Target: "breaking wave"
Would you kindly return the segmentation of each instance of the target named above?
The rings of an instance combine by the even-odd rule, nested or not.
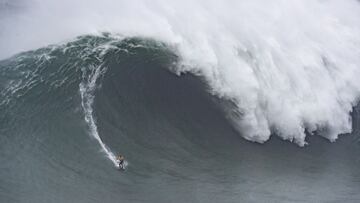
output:
[[[216,1],[168,1],[158,0],[150,2],[139,0],[130,2],[106,0],[99,3],[95,1],[50,1],[34,0],[30,3],[14,2],[5,1],[1,10],[18,10],[1,21],[2,33],[0,41],[2,45],[0,55],[4,57],[10,54],[63,40],[68,40],[78,35],[91,34],[101,36],[104,31],[114,38],[135,37],[146,38],[165,43],[179,58],[174,72],[180,75],[185,72],[190,72],[203,78],[209,86],[209,91],[218,97],[231,103],[226,108],[227,117],[243,137],[251,141],[262,142],[268,140],[271,134],[276,134],[284,139],[293,141],[302,146],[306,143],[306,133],[315,133],[325,137],[332,141],[336,140],[339,134],[351,132],[351,118],[350,113],[359,100],[360,86],[357,79],[360,74],[360,3],[354,0],[344,1],[336,0],[322,1],[318,0],[276,1],[227,1],[220,3]],[[92,96],[87,93],[92,90],[89,84],[81,83],[84,110],[88,112],[85,117],[96,137],[96,130],[91,113]],[[20,32],[24,34],[14,35]]]
[[[239,134],[250,140],[262,142],[268,138],[268,134],[251,134],[263,130],[279,135],[302,145],[304,129],[326,136],[329,131],[341,126],[350,131],[350,110],[355,103],[356,87],[350,85],[352,81],[347,81],[347,88],[339,92],[336,98],[349,98],[348,103],[334,105],[344,111],[330,112],[331,97],[326,100],[304,97],[302,101],[307,103],[297,104],[293,94],[289,93],[282,95],[276,90],[265,89],[267,94],[262,96],[259,89],[244,89],[243,95],[224,89],[217,89],[210,77],[203,73],[201,67],[187,64],[176,46],[152,38],[126,37],[108,33],[96,35],[84,35],[67,42],[17,54],[0,62],[0,147],[1,171],[0,198],[2,202],[112,202],[117,199],[126,202],[191,202],[195,200],[207,202],[222,202],[257,201],[269,202],[310,201],[358,201],[359,195],[359,107],[355,108],[352,114],[354,131],[353,135],[342,138],[335,145],[317,136],[307,136],[306,141],[312,145],[300,149],[295,145],[279,139],[274,135],[266,145],[244,141]],[[116,163],[114,155],[122,153],[131,164],[126,171],[113,170]],[[241,99],[254,93],[260,94],[257,98],[265,102],[272,98],[274,103],[248,104]],[[251,124],[262,116],[272,123],[281,123],[281,127]],[[306,126],[291,120],[295,111],[299,115],[305,112]],[[269,68],[268,76],[258,80],[264,82],[280,73]],[[247,83],[233,81],[220,87],[241,87]],[[313,86],[314,94],[324,90],[324,86]],[[260,116],[250,117],[253,106]],[[218,81],[224,82],[227,76],[223,75]],[[319,115],[320,110],[329,113],[325,115]],[[303,77],[297,77],[296,81],[304,81]],[[315,77],[313,82],[325,80]],[[301,130],[295,132],[294,126]],[[210,66],[212,71],[218,68]]]

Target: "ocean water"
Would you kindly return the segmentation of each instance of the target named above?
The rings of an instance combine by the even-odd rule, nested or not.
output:
[[[12,1],[2,0],[0,7],[0,202],[360,202],[360,178],[359,107],[360,85],[357,80],[360,75],[360,5],[358,1],[232,1],[145,1],[60,1],[22,0]],[[128,166],[125,171],[117,171],[115,155],[122,153],[127,158]]]

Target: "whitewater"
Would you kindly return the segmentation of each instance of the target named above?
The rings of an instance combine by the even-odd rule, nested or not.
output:
[[[350,133],[352,129],[351,110],[358,102],[360,94],[360,85],[357,80],[360,72],[360,2],[355,0],[294,0],[290,1],[280,0],[229,1],[202,0],[168,1],[162,0],[148,1],[142,0],[130,1],[120,1],[106,0],[99,2],[94,0],[58,1],[35,0],[29,1],[10,1],[4,0],[0,3],[4,14],[0,22],[0,57],[4,58],[19,52],[57,43],[65,43],[77,36],[86,34],[99,35],[104,32],[123,37],[140,37],[149,38],[166,43],[181,59],[175,71],[179,75],[189,72],[204,78],[208,84],[212,94],[224,100],[230,101],[232,105],[226,110],[228,119],[245,139],[261,143],[267,141],[273,133],[303,147],[306,143],[306,134],[318,134],[334,142],[342,134]],[[93,89],[91,81],[88,85],[81,84],[82,98],[88,100],[83,102],[85,117],[95,138],[99,140],[91,113],[91,98],[87,93]],[[113,155],[109,152],[109,158],[113,160]],[[106,145],[102,145],[103,150],[107,151]]]

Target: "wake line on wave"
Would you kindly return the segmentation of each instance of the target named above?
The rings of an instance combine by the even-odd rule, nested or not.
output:
[[[100,77],[106,70],[107,69],[101,66],[93,67],[92,66],[92,71],[87,77],[86,74],[86,70],[83,69],[83,81],[80,83],[79,88],[80,90],[82,107],[84,111],[84,116],[85,120],[89,127],[90,133],[91,136],[95,138],[101,147],[102,151],[105,153],[107,158],[112,161],[116,168],[117,164],[116,158],[114,154],[106,145],[102,140],[98,132],[98,130],[95,119],[94,120],[93,109],[93,104],[95,96],[96,84],[97,81]]]

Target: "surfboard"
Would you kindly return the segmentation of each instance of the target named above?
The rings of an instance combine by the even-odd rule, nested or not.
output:
[[[118,164],[117,169],[124,171],[125,171],[126,167],[127,167],[128,163],[129,162],[125,161],[121,164]]]

